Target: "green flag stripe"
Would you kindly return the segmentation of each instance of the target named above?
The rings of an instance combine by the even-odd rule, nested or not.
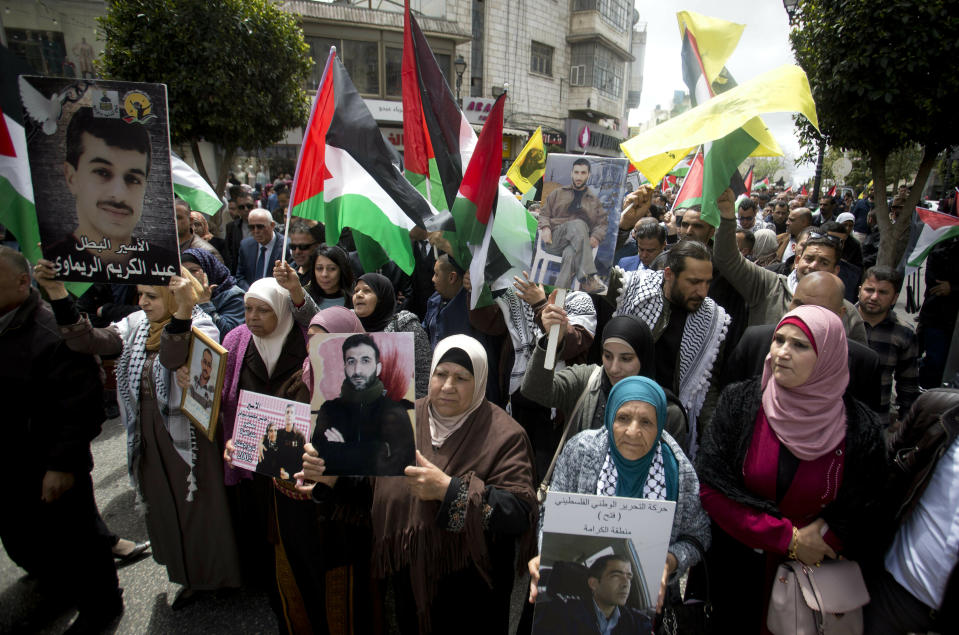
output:
[[[711,146],[704,156],[704,173],[702,195],[701,219],[714,227],[718,227],[720,219],[716,198],[729,187],[731,176],[738,167],[760,144],[741,127],[722,138],[712,142]]]

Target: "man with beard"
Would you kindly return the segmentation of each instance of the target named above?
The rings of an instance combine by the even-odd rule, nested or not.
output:
[[[588,186],[590,174],[590,162],[582,157],[573,162],[570,185],[555,190],[548,195],[539,215],[538,224],[540,238],[547,253],[563,256],[561,269],[554,283],[556,287],[570,289],[575,279],[581,282],[580,290],[590,293],[605,293],[606,287],[598,278],[592,250],[600,245],[606,236],[608,225],[608,215],[597,196]]]
[[[284,429],[277,432],[276,437],[276,443],[278,447],[276,462],[279,469],[279,477],[285,480],[293,480],[292,475],[300,471],[305,443],[305,435],[294,427],[294,407],[291,403],[286,408]]]
[[[890,408],[893,380],[895,376],[897,406],[900,417],[905,416],[912,404],[919,395],[918,372],[918,345],[916,334],[912,328],[899,320],[893,308],[896,303],[903,284],[903,273],[890,267],[879,265],[871,268],[866,272],[865,279],[859,290],[859,301],[856,305],[865,324],[869,346],[879,355],[881,376],[881,408],[880,417],[885,425],[890,422]]]
[[[214,394],[214,388],[211,384],[213,361],[213,355],[211,349],[205,348],[201,354],[200,367],[200,374],[193,377],[188,390],[190,398],[195,401],[206,410],[209,410],[212,406]]]
[[[723,345],[731,320],[725,309],[707,296],[713,277],[711,254],[704,244],[691,240],[682,240],[666,253],[666,268],[662,271],[640,271],[624,273],[622,299],[615,315],[633,315],[644,321],[651,331],[656,342],[656,358],[655,379],[663,387],[674,392],[687,410],[690,432],[690,448],[695,448],[699,420],[704,427],[711,418],[717,395],[716,382]]]
[[[342,347],[345,377],[339,397],[323,403],[317,415],[312,443],[325,464],[325,475],[402,475],[405,466],[414,464],[415,444],[408,411],[414,405],[407,401],[394,401],[388,398],[385,387],[379,377],[382,370],[379,347],[369,334],[353,334],[345,339]]]

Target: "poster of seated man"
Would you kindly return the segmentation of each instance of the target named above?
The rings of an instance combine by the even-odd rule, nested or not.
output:
[[[326,475],[377,476],[402,476],[404,467],[415,464],[414,408],[414,350],[412,333],[319,334],[312,336],[309,347],[311,362],[318,380],[311,407],[316,416],[311,443],[324,461]]]
[[[310,405],[241,389],[234,428],[234,452],[233,465],[286,481],[295,482],[294,475],[301,470],[305,445],[310,433]]]
[[[36,211],[44,257],[52,261],[59,279],[70,281],[165,285],[180,266],[174,211],[165,85],[153,84],[20,76],[19,83]]]
[[[591,635],[595,633],[611,633],[615,635],[651,634],[675,506],[675,502],[574,494],[549,491],[544,506],[545,510],[532,634]]]
[[[548,156],[538,220],[538,232],[530,279],[547,285],[593,293],[605,293],[612,264],[625,187],[627,159],[553,153]]]

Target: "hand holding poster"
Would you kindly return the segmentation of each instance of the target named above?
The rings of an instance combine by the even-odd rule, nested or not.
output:
[[[675,502],[565,493],[549,491],[546,498],[540,562],[540,576],[533,623],[533,635],[586,633],[597,632],[597,609],[608,615],[618,610],[617,633],[651,633],[652,625],[676,506]]]
[[[414,410],[414,350],[412,333],[319,334],[312,336],[309,346],[314,382],[312,408],[317,414],[311,443],[325,462],[326,475],[353,475],[402,476],[406,466],[415,464]]]
[[[174,213],[165,85],[20,76],[20,95],[25,115],[27,143],[43,256],[53,263],[59,279],[69,281],[165,285],[179,270],[179,255]]]
[[[305,445],[310,433],[310,405],[261,394],[241,389],[236,416],[233,439],[235,447],[232,465],[291,482],[295,482],[293,475],[301,470]]]

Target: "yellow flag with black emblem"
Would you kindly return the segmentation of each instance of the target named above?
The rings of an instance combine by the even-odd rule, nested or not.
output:
[[[546,160],[544,145],[541,129],[539,126],[532,135],[519,155],[509,169],[506,176],[511,183],[524,194],[533,187],[536,182],[545,174]]]

